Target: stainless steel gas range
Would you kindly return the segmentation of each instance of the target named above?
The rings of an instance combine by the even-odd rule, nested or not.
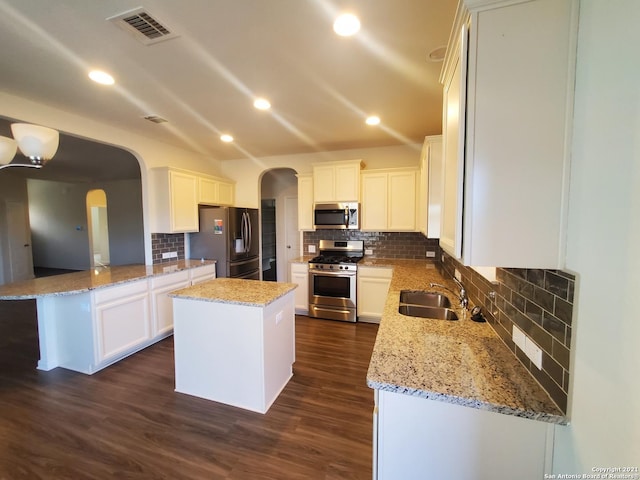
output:
[[[347,241],[321,240],[319,244],[319,256],[313,258],[309,263],[309,316],[319,318],[352,322],[357,322],[357,264],[364,256],[364,241]]]

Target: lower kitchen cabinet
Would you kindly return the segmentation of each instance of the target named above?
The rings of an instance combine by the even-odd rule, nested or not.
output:
[[[295,289],[295,313],[298,314],[307,315],[309,310],[309,299],[308,294],[309,290],[308,269],[308,263],[291,263],[291,276],[290,281],[298,285],[298,288]]]
[[[393,272],[393,268],[369,267],[360,266],[358,269],[357,280],[357,310],[358,320],[362,322],[375,323],[379,323],[382,316]]]
[[[149,305],[149,294],[146,279],[121,286],[100,290],[94,293],[95,323],[95,364],[99,365],[111,359],[127,353],[138,345],[151,340],[151,331]]]
[[[191,285],[191,279],[188,271],[182,271],[174,273],[155,277],[150,280],[151,284],[152,314],[152,336],[167,335],[173,331],[173,303],[171,298],[167,294],[172,291],[187,287]]]
[[[173,304],[167,294],[172,291],[215,278],[215,263],[131,281],[122,284],[66,295],[37,297],[40,356],[37,369],[48,370],[59,367],[87,374],[92,374],[172,334],[173,330]]]
[[[551,454],[553,446],[553,424],[398,393],[376,390],[376,406],[374,412],[374,478],[381,480],[397,479],[410,480],[454,480],[465,479],[484,480],[539,479],[551,471]]]

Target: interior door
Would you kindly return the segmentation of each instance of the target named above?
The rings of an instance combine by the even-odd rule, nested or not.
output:
[[[34,278],[30,230],[26,205],[22,202],[14,201],[6,201],[6,207],[8,231],[9,263],[10,269],[8,282],[14,282]]]

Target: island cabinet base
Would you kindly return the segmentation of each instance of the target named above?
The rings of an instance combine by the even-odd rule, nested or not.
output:
[[[540,479],[550,472],[555,425],[539,421],[386,391],[376,391],[376,408],[374,412],[374,478],[381,480],[397,479],[412,480],[455,480],[464,479],[485,480]]]
[[[295,357],[294,295],[293,291],[265,306],[252,306],[229,303],[179,298],[174,298],[174,340],[176,391],[265,414],[292,376],[292,367]]]

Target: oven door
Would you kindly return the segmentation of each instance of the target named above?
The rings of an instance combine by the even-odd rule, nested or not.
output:
[[[354,322],[356,321],[356,272],[317,272],[309,271],[309,316],[315,317]]]

